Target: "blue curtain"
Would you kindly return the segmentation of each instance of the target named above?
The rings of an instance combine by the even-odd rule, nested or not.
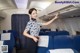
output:
[[[25,28],[27,23],[29,20],[29,15],[25,14],[13,14],[12,17],[11,21],[12,21],[11,25],[12,23],[12,30],[16,31],[18,34],[17,33],[16,37],[19,41],[19,44],[17,46],[21,45],[20,46],[20,48],[26,48],[27,42],[26,41],[27,39],[24,35],[23,37],[23,32]]]

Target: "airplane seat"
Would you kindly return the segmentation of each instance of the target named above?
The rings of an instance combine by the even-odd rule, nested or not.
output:
[[[41,35],[39,36],[45,35],[43,36],[48,35],[49,32],[46,32],[40,31],[39,35]]]
[[[56,35],[69,35],[69,32],[67,31],[58,31]]]
[[[49,37],[48,49],[53,49],[54,48],[53,46],[54,42],[53,44],[53,38],[54,37],[50,36]]]
[[[63,35],[69,35],[69,32],[67,31],[52,31],[48,29],[41,29],[39,34],[40,36],[43,35],[48,35],[54,37],[52,36]]]
[[[5,30],[3,30],[3,33],[7,33],[7,31]]]
[[[48,51],[54,49],[52,50],[59,49],[71,49],[75,52],[73,53],[77,53],[80,52],[80,35],[76,36],[58,36],[50,37],[49,42],[48,50],[49,49]],[[49,53],[51,52],[46,52]]]
[[[60,36],[64,35],[62,36],[69,35],[69,32],[65,31],[57,31],[59,32],[54,31],[50,31],[49,33],[48,31],[48,35],[53,37],[55,36],[59,36],[62,35]]]
[[[80,35],[74,36],[74,40],[73,38],[74,42],[75,49],[79,51],[80,53]]]
[[[66,39],[66,43],[67,43],[67,39],[69,39],[69,38],[66,38],[66,34],[68,36],[68,32],[62,31],[59,32],[59,34],[61,33],[61,34],[64,34],[64,35],[57,35],[58,32],[55,31],[49,31],[49,32],[47,32],[48,35],[49,36],[49,43],[48,43],[48,47],[46,48],[46,47],[38,47],[38,53],[41,53],[42,50],[42,53],[46,53],[48,49],[49,50],[49,49],[54,49],[54,38],[55,36],[57,37],[57,36],[63,37],[64,39]],[[40,35],[40,36],[45,36],[46,35],[47,36],[46,34],[45,35]],[[69,43],[70,43],[70,41],[72,41],[72,40],[69,40]],[[63,42],[65,42],[64,40]],[[72,44],[70,45],[71,46]],[[65,47],[62,45],[62,46]],[[44,33],[44,32],[43,32]],[[63,33],[62,33],[63,32]],[[65,38],[64,37],[65,37]],[[58,41],[57,41],[58,42]],[[67,45],[67,44],[66,44]],[[68,47],[68,46],[67,47]]]
[[[53,49],[66,48],[70,48],[74,49],[74,45],[73,38],[70,36],[54,36],[53,43],[54,43],[53,46],[54,48]]]
[[[54,37],[52,36],[56,36],[56,31],[50,31],[48,34],[48,35]]]
[[[48,33],[52,30],[50,29],[41,29],[39,34],[40,36],[43,35],[48,35]]]
[[[46,53],[48,49],[49,48],[43,47],[38,47],[38,52],[36,53]]]
[[[43,32],[47,31],[51,31],[51,29],[42,29],[39,31],[45,31]]]
[[[49,50],[53,49],[54,51],[55,49],[72,49],[74,51],[74,53],[78,53],[80,49],[80,36],[61,36],[61,35],[60,36],[54,36],[53,38],[52,36],[49,36],[49,43],[48,43],[48,47],[38,47],[38,53],[47,53],[47,51],[49,51]],[[48,52],[49,53],[49,52]]]
[[[11,40],[4,40],[3,46],[4,45],[8,45],[8,53],[12,53],[13,49],[15,46],[15,39],[12,33],[11,32],[10,39]]]
[[[13,34],[16,39],[18,36],[18,35],[17,31],[13,30],[9,30],[6,32],[10,33],[14,33]]]
[[[53,45],[51,40],[52,40],[52,37],[49,36],[46,36],[50,38],[47,40],[47,42],[45,40],[46,40],[45,35],[43,39],[45,38],[45,40],[43,40],[43,43],[45,41],[46,42],[45,44],[46,44],[46,45],[44,45],[42,46],[40,45],[40,46],[38,46],[38,53],[46,53],[48,49],[49,50],[49,48],[52,48]],[[48,44],[48,45],[47,44]],[[47,46],[46,46],[47,45]]]
[[[46,52],[48,53],[79,53],[77,50],[73,49],[69,49],[71,48],[67,49],[51,49]]]
[[[15,46],[16,48],[20,48],[19,38],[18,35],[17,31],[13,30],[9,30],[6,32],[11,33],[12,33],[15,39]]]

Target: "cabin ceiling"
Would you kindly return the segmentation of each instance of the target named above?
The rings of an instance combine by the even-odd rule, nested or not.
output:
[[[41,11],[41,10],[43,10],[46,8],[53,2],[53,0],[0,0],[0,13],[2,13],[2,11],[6,10],[7,9],[9,10],[9,9],[29,9],[29,8],[33,8],[33,7]],[[80,15],[80,9],[76,10],[65,13],[64,14],[61,14],[61,16],[59,17],[64,18],[64,17],[68,18],[68,17],[75,17],[76,16],[76,17]],[[48,16],[47,17],[43,18],[43,20],[47,21],[50,20],[53,16],[51,16],[50,18]],[[54,1],[56,1],[54,0]]]
[[[0,10],[11,9],[16,8],[16,5],[13,4],[15,3],[11,0],[0,0]]]
[[[33,7],[38,9],[41,10],[45,9],[45,8],[51,4],[53,0],[0,0],[0,10],[11,9],[28,9]],[[43,6],[44,4],[44,8]],[[41,6],[41,4],[42,4],[42,5]]]

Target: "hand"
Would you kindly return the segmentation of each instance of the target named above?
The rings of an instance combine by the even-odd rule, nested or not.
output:
[[[36,42],[39,40],[35,37],[31,38]]]
[[[56,15],[57,16],[61,13],[59,12],[57,12]]]
[[[57,19],[59,14],[61,13],[59,12],[57,12],[55,16],[56,17],[52,19]]]
[[[39,36],[35,36],[38,40],[39,40]]]

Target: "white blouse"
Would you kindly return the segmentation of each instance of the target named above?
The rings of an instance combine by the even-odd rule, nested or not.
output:
[[[26,29],[25,27],[26,31],[30,31],[30,35],[37,36],[39,36],[40,29],[40,25],[41,27],[42,23],[40,23],[37,21],[30,20],[27,24]]]

